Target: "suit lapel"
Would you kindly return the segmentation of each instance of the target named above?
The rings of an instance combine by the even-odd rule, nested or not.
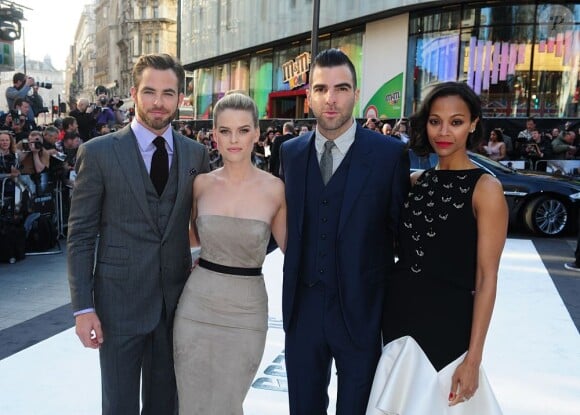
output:
[[[292,195],[290,195],[294,201],[298,214],[297,223],[298,229],[298,233],[301,237],[302,232],[304,217],[306,183],[307,179],[309,154],[314,137],[314,133],[310,133],[310,136],[307,135],[296,144],[297,148],[292,157],[289,157],[289,160],[284,162],[293,167],[291,175],[295,178],[299,178],[299,180],[303,180],[303,182],[294,187],[294,191]]]
[[[340,215],[338,230],[338,236],[340,237],[343,228],[350,214],[358,196],[363,187],[371,170],[369,159],[372,148],[368,139],[365,134],[361,131],[361,127],[357,125],[357,131],[355,136],[355,140],[350,149],[352,152],[350,166],[348,172]]]
[[[114,152],[119,162],[121,172],[122,172],[128,185],[136,200],[136,204],[143,214],[149,223],[152,229],[159,233],[157,224],[152,217],[146,195],[145,185],[141,174],[144,162],[140,153],[134,134],[129,126],[128,126],[116,136],[114,142]]]

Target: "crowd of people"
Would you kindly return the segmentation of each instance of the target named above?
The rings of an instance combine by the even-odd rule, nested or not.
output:
[[[545,171],[548,166],[548,161],[555,160],[580,160],[580,129],[575,130],[570,122],[566,122],[559,127],[555,127],[548,130],[542,130],[537,127],[535,118],[531,117],[526,120],[526,128],[511,137],[504,128],[494,126],[489,121],[486,136],[471,150],[496,161],[523,161],[522,168]],[[412,146],[409,141],[410,124],[408,118],[400,118],[393,127],[386,121],[374,118],[369,118],[363,123],[363,127],[399,139],[404,143]]]
[[[546,171],[547,160],[580,160],[580,136],[572,127],[571,123],[567,122],[560,127],[555,127],[549,130],[543,131],[537,127],[535,118],[527,118],[526,123],[526,128],[518,133],[514,139],[501,128],[491,128],[487,142],[483,141],[475,151],[497,161],[524,161],[526,169]]]
[[[33,78],[19,72],[13,75],[13,85],[6,90],[6,97],[7,110],[0,112],[0,164],[1,196],[0,226],[24,227],[28,238],[32,221],[27,219],[36,217],[38,213],[42,214],[52,226],[57,227],[62,234],[66,234],[66,223],[68,215],[70,195],[74,186],[76,176],[75,167],[78,148],[83,143],[118,128],[122,128],[130,119],[130,113],[125,113],[121,108],[123,102],[116,97],[110,98],[103,94],[99,96],[98,104],[91,104],[87,98],[81,98],[71,105],[70,114],[45,125],[37,124],[39,114],[47,111],[38,92],[39,85]],[[16,260],[10,255],[9,261]],[[40,246],[49,246],[48,242]],[[42,234],[34,237],[43,238]],[[52,239],[52,234],[46,238]]]

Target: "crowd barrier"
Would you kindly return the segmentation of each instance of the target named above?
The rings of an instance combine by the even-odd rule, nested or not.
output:
[[[510,168],[517,170],[533,170],[534,168],[533,163],[529,160],[501,160],[500,163]]]
[[[0,175],[1,182],[0,207],[0,213],[3,221],[28,230],[32,220],[42,215],[48,218],[56,228],[56,244],[51,242],[52,247],[48,249],[34,249],[28,250],[28,241],[26,255],[42,255],[57,254],[62,252],[59,240],[65,237],[66,219],[65,209],[66,205],[63,201],[63,186],[60,181],[52,182],[49,173],[42,173],[34,183],[36,193],[32,198],[29,184],[25,179],[29,179],[29,176],[19,176],[15,179],[6,174]],[[10,187],[10,192],[6,191],[8,182],[14,183]],[[54,238],[54,232],[50,235]],[[45,241],[55,240],[51,238]]]
[[[580,160],[538,160],[534,169],[543,171],[557,175],[574,176],[580,176]]]
[[[569,176],[573,176],[575,177],[580,176],[580,160],[538,160],[534,162],[530,160],[503,160],[499,162],[508,167],[518,170],[532,170],[550,173],[556,175]]]

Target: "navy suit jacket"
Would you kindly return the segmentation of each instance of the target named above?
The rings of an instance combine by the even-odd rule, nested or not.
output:
[[[394,262],[394,242],[399,220],[400,209],[409,187],[409,160],[405,147],[400,141],[357,126],[355,140],[351,147],[351,161],[344,193],[335,245],[336,252],[339,299],[347,329],[355,344],[365,344],[376,339],[376,334],[380,329],[385,282]],[[299,275],[301,261],[307,170],[309,152],[313,149],[314,131],[288,141],[282,145],[281,154],[282,171],[286,189],[288,236],[284,262],[283,301],[283,312],[284,330],[289,329],[296,306],[298,285],[303,277]]]

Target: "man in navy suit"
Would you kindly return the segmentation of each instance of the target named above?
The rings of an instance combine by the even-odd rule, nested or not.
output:
[[[281,159],[288,206],[288,238],[284,264],[283,301],[283,315],[286,338],[285,352],[291,415],[326,415],[329,400],[327,390],[334,358],[338,374],[337,415],[364,415],[381,347],[380,328],[385,281],[394,261],[393,245],[401,206],[409,185],[409,164],[404,145],[399,141],[359,127],[353,117],[353,109],[359,96],[354,65],[344,53],[335,48],[320,53],[312,63],[308,96],[311,108],[317,120],[317,130],[282,144]]]

